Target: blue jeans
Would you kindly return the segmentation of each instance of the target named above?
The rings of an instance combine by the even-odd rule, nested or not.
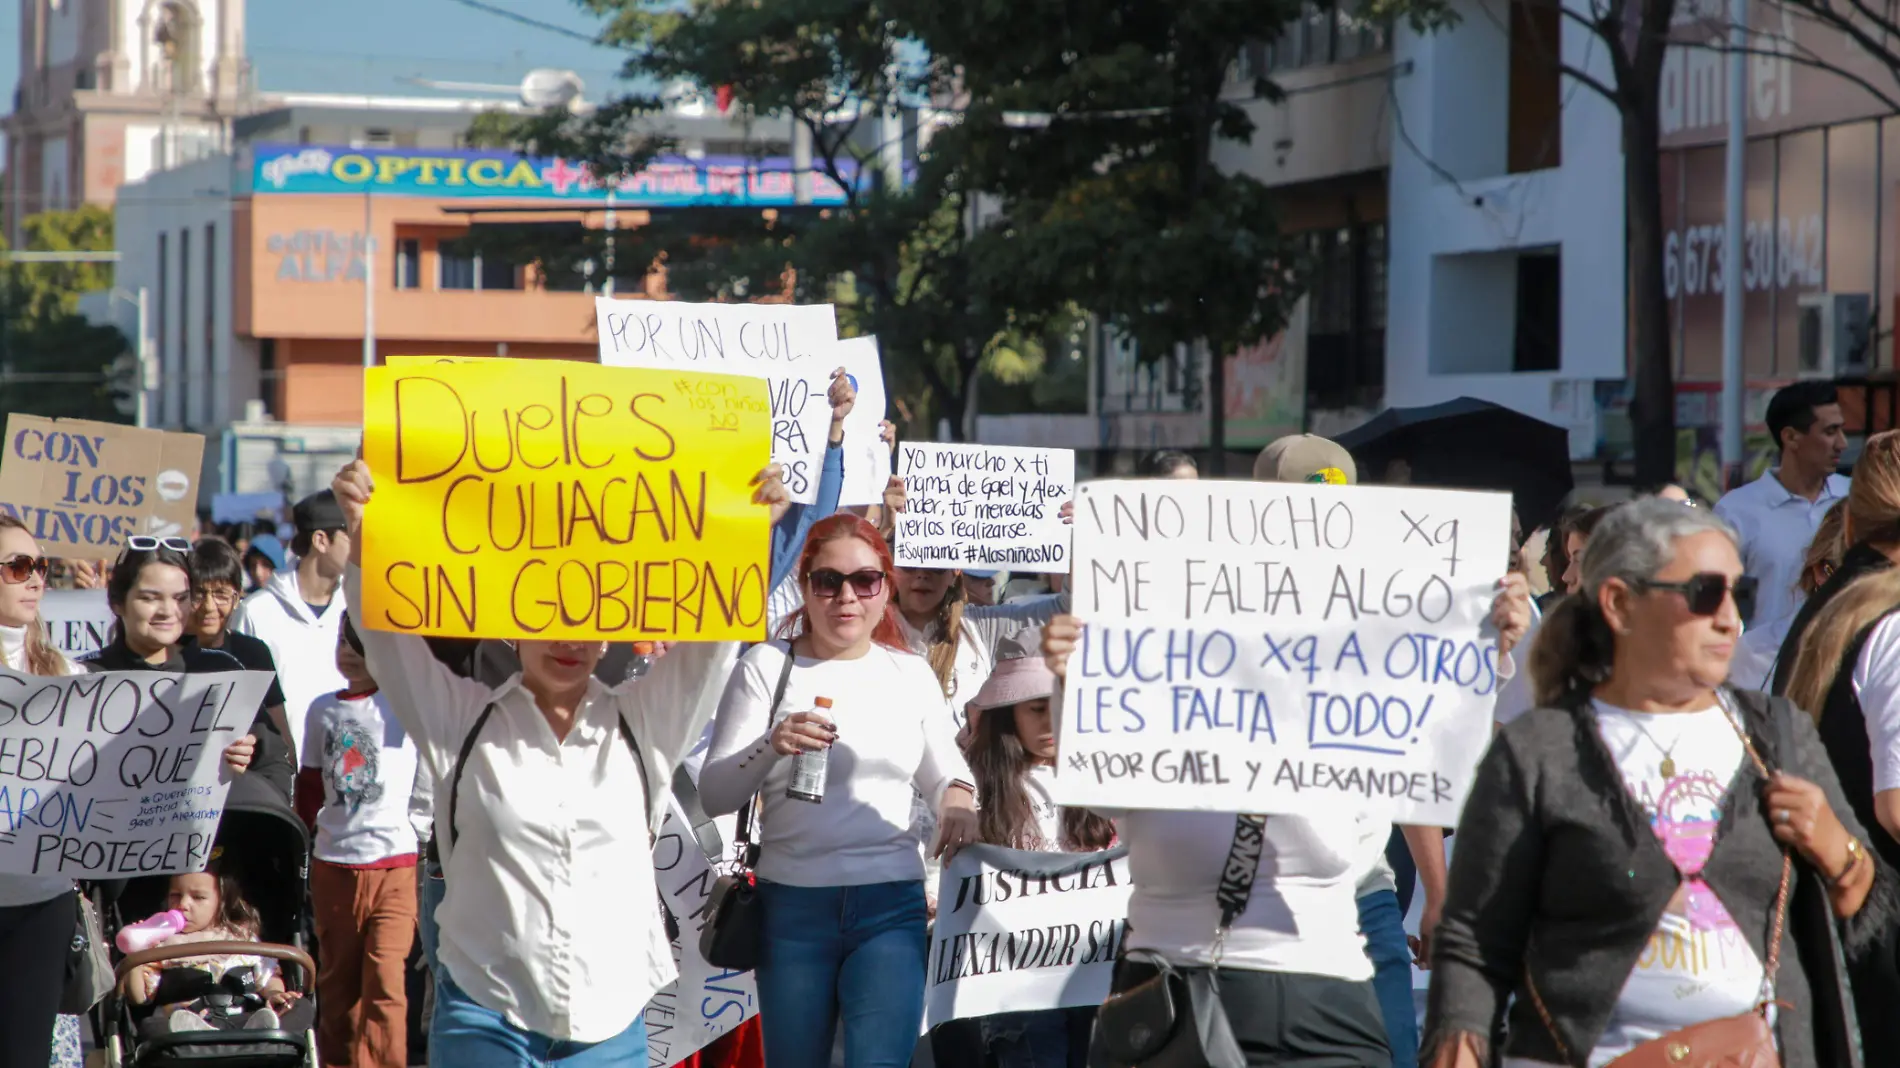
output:
[[[845,1068],[907,1068],[921,1031],[928,955],[926,902],[922,882],[901,882],[842,887],[797,887],[758,880],[763,915],[761,954],[756,974],[766,1062],[769,1068],[828,1068],[839,1019],[843,1019]]]
[[[1419,1036],[1412,986],[1411,955],[1396,892],[1381,890],[1359,898],[1357,903],[1362,931],[1366,937],[1368,955],[1375,968],[1374,987],[1380,1006],[1392,1055],[1393,1068],[1417,1068]]]
[[[439,927],[435,920],[435,913],[446,893],[446,881],[439,866],[425,862],[419,883],[420,901],[418,911],[418,937],[426,963],[432,976],[439,974],[437,951],[439,940]]]
[[[994,1057],[997,1068],[1067,1068],[1069,1061],[1069,1016],[1063,1008],[1003,1013],[979,1018],[984,1045]]]
[[[428,1047],[430,1068],[649,1068],[648,1041],[643,1016],[638,1017],[618,1036],[599,1043],[584,1043],[555,1039],[514,1027],[499,1013],[480,1006],[450,980],[446,973],[438,973],[434,1014]]]

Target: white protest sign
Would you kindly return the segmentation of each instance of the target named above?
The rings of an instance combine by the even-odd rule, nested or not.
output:
[[[1061,506],[1075,494],[1073,450],[956,444],[901,444],[898,469],[906,483],[906,510],[896,519],[895,563],[902,568],[1007,569],[1013,573],[1069,571],[1070,527],[1060,519]]]
[[[813,503],[829,434],[830,408],[827,398],[831,372],[838,368],[835,315],[832,305],[718,304],[600,298],[595,300],[601,364],[609,366],[657,367],[741,375],[767,380],[773,420],[772,460],[784,468],[783,480],[795,503]]]
[[[54,646],[73,659],[99,650],[109,643],[109,633],[116,618],[109,608],[105,590],[46,590],[38,607],[41,623]]]
[[[840,340],[837,346],[837,363],[845,368],[856,389],[856,401],[845,422],[844,451],[844,479],[840,500],[841,508],[880,504],[892,470],[891,449],[879,438],[880,424],[887,416],[888,403],[878,347],[874,336]]]
[[[1064,805],[1233,812],[1303,813],[1356,805],[1410,824],[1453,826],[1489,736],[1499,657],[1488,613],[1507,563],[1510,505],[1508,495],[1417,488],[1154,480],[1093,482],[1080,488],[1075,509],[1074,612],[1088,624],[1066,672],[1055,799]]]
[[[1113,966],[1124,936],[1131,883],[1125,847],[1091,854],[1038,853],[981,845],[963,848],[943,868],[927,964],[925,1031],[949,1020],[1013,1011],[1099,1005],[1108,995]]]
[[[200,871],[208,860],[229,784],[221,753],[249,729],[273,676],[267,672],[194,673],[112,672],[52,678],[0,671],[0,873],[94,879]]]
[[[653,853],[656,878],[665,903],[679,923],[681,936],[673,941],[673,954],[680,977],[653,997],[644,1010],[650,1065],[676,1065],[758,1013],[755,977],[751,972],[729,972],[711,965],[699,953],[700,932],[708,919],[708,900],[715,876],[677,802],[670,799],[669,808]]]

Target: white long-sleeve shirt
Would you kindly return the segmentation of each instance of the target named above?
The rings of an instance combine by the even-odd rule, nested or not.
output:
[[[372,673],[440,788],[435,811],[448,891],[435,916],[440,928],[440,959],[456,984],[476,1002],[530,1032],[586,1044],[614,1038],[633,1023],[653,994],[676,978],[671,951],[659,913],[649,834],[658,832],[674,770],[703,729],[738,650],[735,643],[689,643],[675,646],[642,678],[611,689],[594,679],[565,739],[557,739],[517,674],[496,688],[452,674],[419,637],[370,629],[360,614],[360,572],[349,569],[349,601]],[[460,748],[480,713],[495,704],[460,778],[454,843],[449,830],[449,779]],[[624,716],[646,763],[646,790],[618,727]]]
[[[764,807],[758,875],[771,881],[798,886],[845,886],[924,879],[919,838],[911,820],[913,786],[934,808],[951,781],[972,779],[943,711],[942,689],[924,659],[874,644],[863,657],[847,660],[796,659],[777,716],[813,710],[816,697],[830,697],[834,703],[828,713],[839,735],[829,752],[825,796],[820,804],[786,797],[793,761],[777,753],[770,744],[773,696],[788,653],[784,642],[752,647],[740,660],[720,702],[711,749],[699,779],[700,798],[709,814],[736,812],[755,791],[763,791]]]

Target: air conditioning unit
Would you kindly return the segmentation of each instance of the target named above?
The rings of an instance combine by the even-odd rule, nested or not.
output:
[[[1828,293],[1803,294],[1799,296],[1797,375],[1803,378],[1832,378],[1867,374],[1873,357],[1873,325],[1871,296],[1864,293]]]

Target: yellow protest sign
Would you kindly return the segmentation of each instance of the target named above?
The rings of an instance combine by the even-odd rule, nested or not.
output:
[[[764,637],[769,550],[769,510],[752,502],[751,478],[769,463],[771,414],[764,381],[736,376],[600,366],[576,362],[484,359],[467,362],[412,361],[366,371],[364,452],[377,485],[365,518],[363,554],[365,617],[377,629],[456,637],[630,640],[759,640]]]

